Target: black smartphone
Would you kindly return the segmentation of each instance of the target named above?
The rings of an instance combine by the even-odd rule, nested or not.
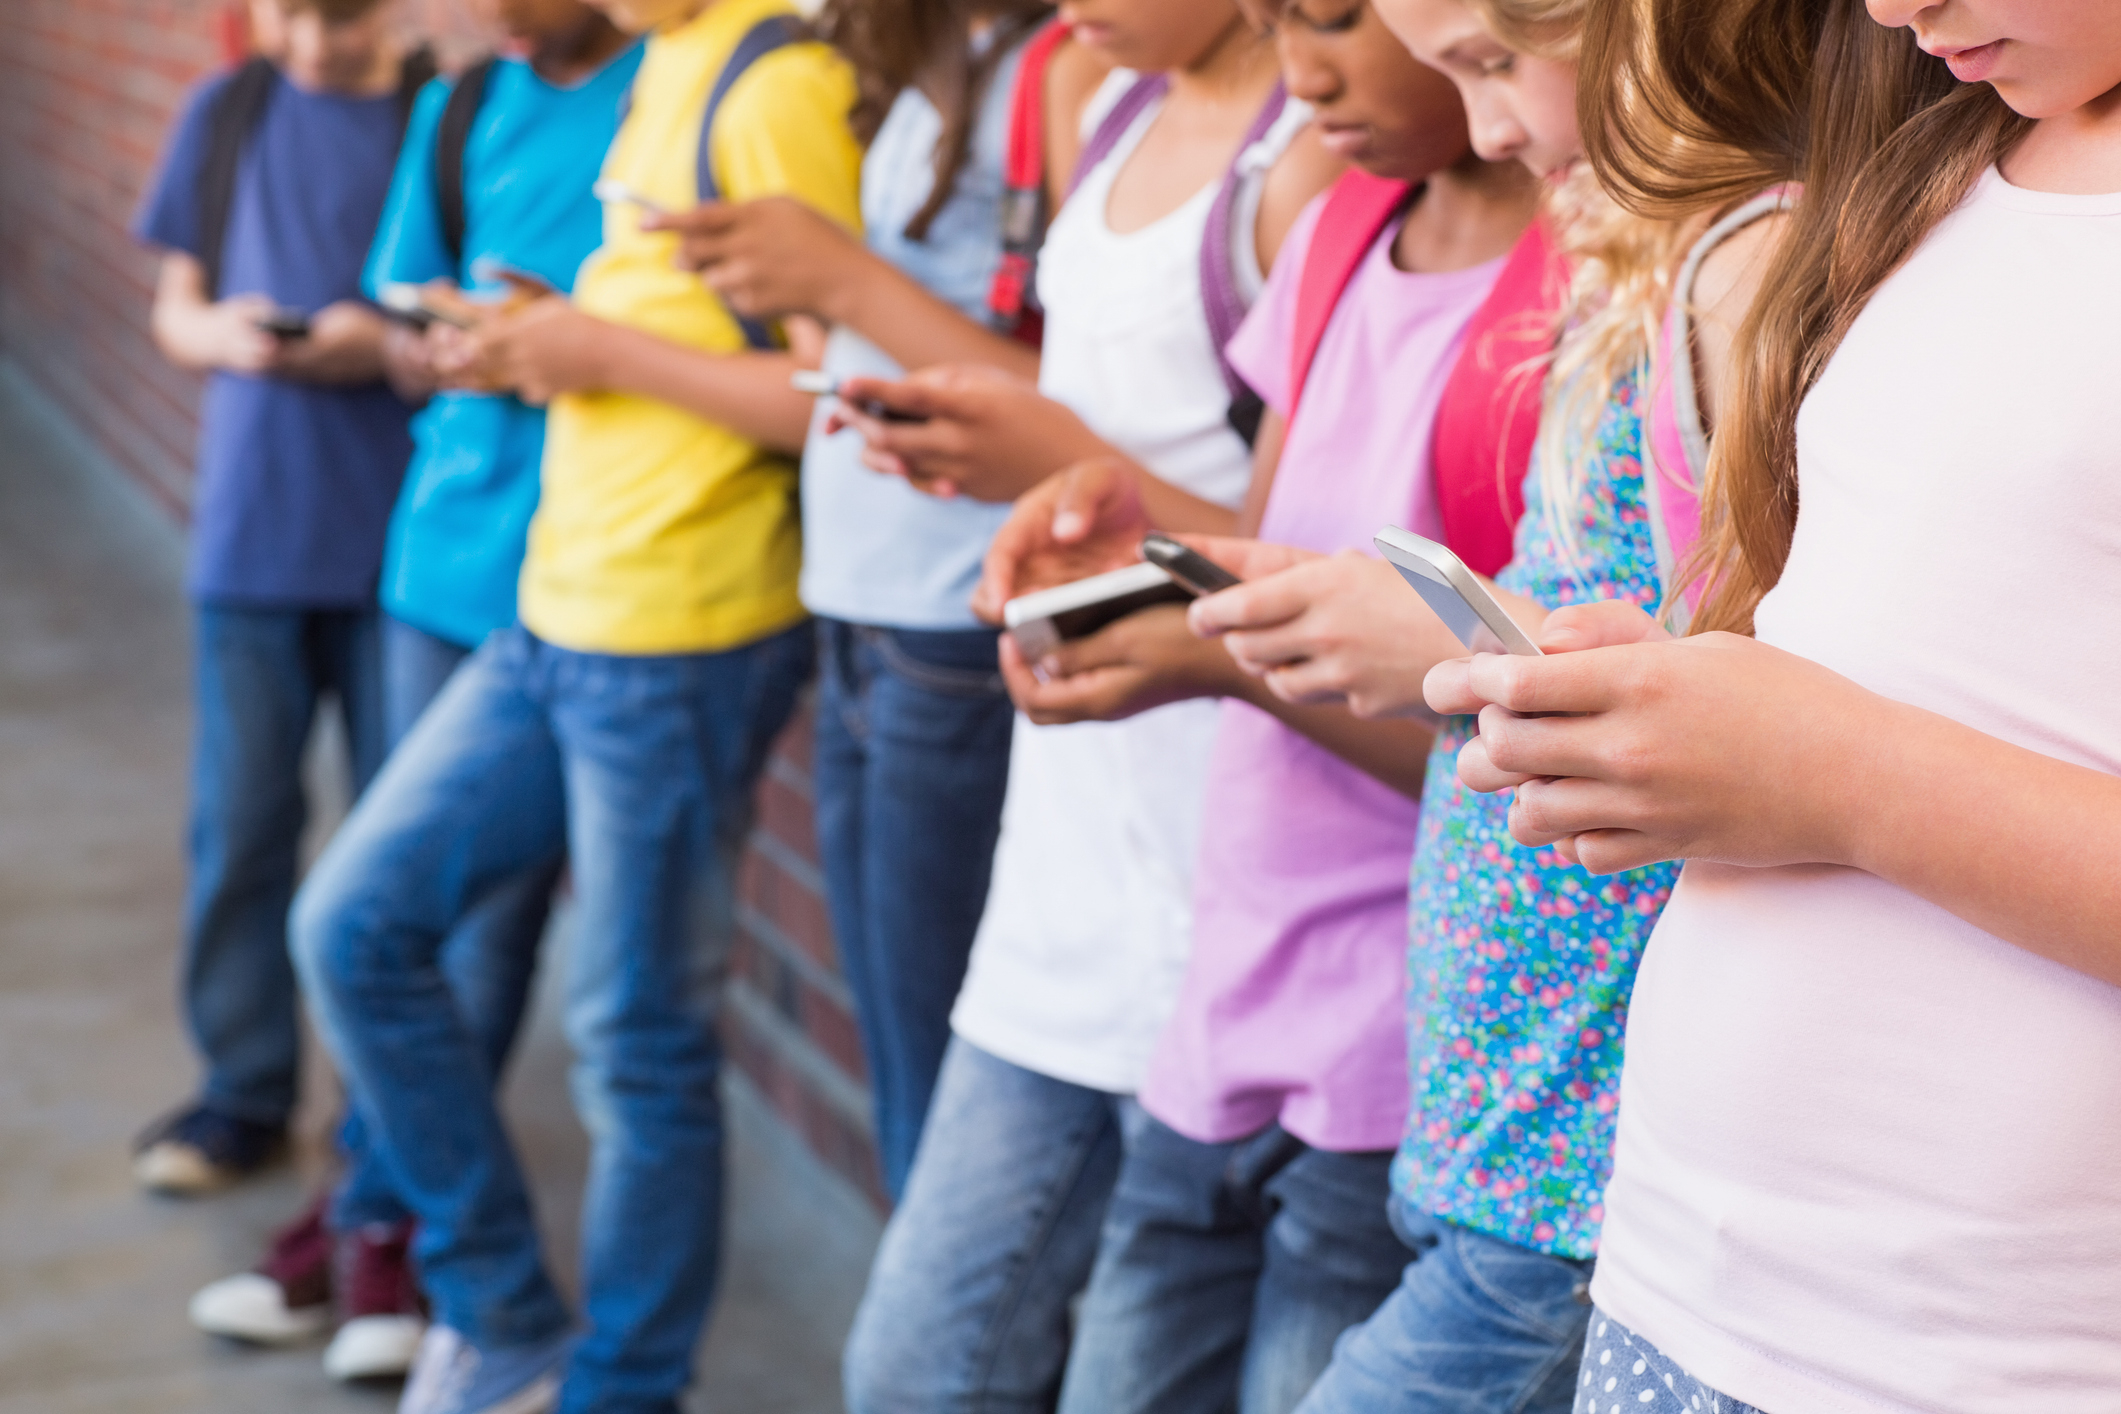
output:
[[[1160,532],[1152,532],[1144,538],[1140,548],[1144,560],[1161,568],[1175,581],[1197,596],[1206,596],[1242,583],[1240,578],[1204,556]]]
[[[257,327],[279,339],[297,339],[309,337],[312,331],[311,321],[308,315],[293,309],[279,308],[256,320]]]
[[[791,386],[798,391],[820,396],[840,397],[841,378],[816,370],[801,369],[791,376]],[[896,410],[876,399],[842,400],[867,416],[889,423],[914,424],[929,421],[927,417]]]

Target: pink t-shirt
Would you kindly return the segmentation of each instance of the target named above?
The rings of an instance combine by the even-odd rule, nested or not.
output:
[[[1177,1010],[1160,1040],[1140,1100],[1155,1117],[1191,1138],[1215,1143],[1255,1132],[1276,1121],[1314,1147],[1347,1152],[1390,1149],[1398,1140],[1407,1112],[1404,977],[1406,965],[1408,873],[1417,819],[1415,803],[1245,703],[1224,702],[1212,755],[1195,883],[1195,944]],[[1436,408],[1468,323],[1503,262],[1437,275],[1401,273],[1389,259],[1397,222],[1374,245],[1332,315],[1285,443],[1260,538],[1327,552],[1353,547],[1368,552],[1379,527],[1396,524],[1440,540],[1442,533],[1428,450]],[[1285,413],[1296,291],[1321,204],[1315,201],[1292,230],[1262,297],[1228,348],[1229,360],[1275,410]]]
[[[1880,878],[1838,866],[1747,868],[1690,862],[1653,938],[1633,997],[1596,1301],[1708,1384],[1754,1406],[1808,1414],[2112,1414],[2121,1408],[2121,990],[2033,955]],[[2121,196],[2060,196],[2016,190],[1992,172],[1875,294],[1802,407],[1797,427],[1801,509],[1787,570],[1757,611],[1758,637],[1899,699],[2030,750],[2121,775],[2121,447],[2115,421],[2121,358]],[[2061,886],[2033,874],[2028,893]]]

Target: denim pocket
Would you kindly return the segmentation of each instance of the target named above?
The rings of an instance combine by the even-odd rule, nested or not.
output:
[[[1472,1287],[1502,1311],[1551,1340],[1568,1340],[1579,1335],[1590,1310],[1576,1295],[1590,1276],[1593,1263],[1547,1255],[1467,1229],[1446,1224],[1440,1249],[1450,1254]]]
[[[1006,687],[998,668],[996,634],[985,630],[925,632],[869,627],[858,630],[864,644],[874,650],[885,669],[914,687],[945,696],[976,698],[1006,697]]]

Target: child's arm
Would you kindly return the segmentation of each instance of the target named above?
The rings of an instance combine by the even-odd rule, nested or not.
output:
[[[1514,789],[1512,835],[1529,846],[1549,845],[1599,874],[1666,859],[1702,858],[1753,866],[1811,863],[1844,865],[1878,875],[2011,943],[2109,983],[2121,982],[2121,779],[2001,741],[1943,716],[1879,696],[1820,665],[1748,638],[1720,633],[1667,642],[1639,609],[1604,603],[1556,612],[1540,637],[1544,658],[1477,657],[1444,663],[1429,677],[1428,700],[1438,712],[1480,711],[1482,732],[1460,755],[1460,775],[1474,790]]]
[[[783,453],[799,454],[808,429],[812,399],[789,386],[798,362],[792,354],[776,352],[711,353],[589,315],[564,299],[547,295],[486,321],[460,341],[459,351],[443,365],[444,375],[461,385],[514,391],[526,402],[540,405],[565,392],[621,391],[666,402]]]
[[[986,363],[1025,379],[1037,376],[1038,352],[1019,340],[998,333],[969,318],[863,244],[857,237],[792,197],[768,197],[753,202],[706,204],[692,211],[644,220],[643,229],[671,229],[681,234],[679,264],[696,271],[741,314],[759,319],[803,313],[856,330],[907,369],[948,362]]]
[[[161,258],[150,320],[152,336],[163,355],[180,368],[198,372],[219,371],[259,374],[269,372],[277,352],[277,340],[258,326],[274,309],[273,301],[261,294],[243,294],[216,301],[207,298],[204,268],[196,258],[178,251],[166,251]]]

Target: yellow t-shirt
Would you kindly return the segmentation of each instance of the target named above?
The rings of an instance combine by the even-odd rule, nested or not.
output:
[[[796,465],[729,429],[658,401],[621,392],[564,394],[550,405],[540,508],[531,526],[519,597],[521,621],[542,639],[573,650],[618,654],[706,653],[743,645],[801,620]],[[823,44],[802,42],[763,56],[729,89],[709,137],[715,173],[729,201],[789,193],[858,231],[860,150],[846,122],[856,92],[851,69]],[[763,17],[791,11],[785,0],[713,0],[698,16],[650,39],[634,88],[631,109],[606,159],[604,172],[676,210],[696,205],[698,137],[707,97],[736,43]],[[735,354],[745,348],[742,331],[718,296],[672,264],[675,236],[641,232],[632,206],[607,206],[604,243],[580,271],[573,297],[584,312],[707,351]]]

